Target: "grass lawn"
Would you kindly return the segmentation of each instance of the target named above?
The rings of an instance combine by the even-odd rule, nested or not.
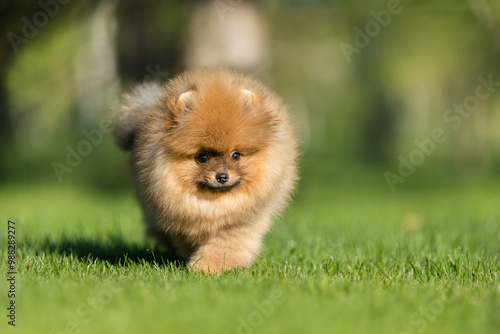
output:
[[[383,171],[343,169],[330,164],[318,165],[311,162],[303,168],[303,178],[295,201],[266,237],[264,251],[254,266],[215,277],[186,272],[176,264],[165,260],[166,254],[145,238],[140,213],[132,192],[108,192],[69,181],[62,183],[3,184],[0,188],[0,218],[2,222],[0,245],[0,265],[2,273],[7,273],[7,219],[16,221],[17,262],[16,291],[16,328],[7,325],[8,285],[5,279],[0,283],[1,333],[315,333],[500,333],[500,180],[494,178],[464,182],[436,181],[427,186],[419,186],[418,175],[391,193],[383,177]],[[72,178],[79,178],[76,170]]]

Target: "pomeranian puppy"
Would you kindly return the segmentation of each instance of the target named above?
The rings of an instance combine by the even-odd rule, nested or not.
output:
[[[287,109],[280,99],[263,85],[249,76],[230,70],[205,69],[186,72],[163,85],[147,84],[136,87],[131,94],[125,95],[115,114],[113,132],[119,146],[131,152],[130,163],[131,175],[149,232],[170,250],[188,262],[188,269],[214,273],[233,268],[250,266],[260,250],[263,237],[270,227],[274,216],[282,210],[289,199],[297,178],[297,140]]]

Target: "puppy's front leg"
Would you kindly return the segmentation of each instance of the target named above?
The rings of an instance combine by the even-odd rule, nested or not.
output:
[[[203,271],[210,274],[217,273],[237,267],[246,267],[252,264],[261,247],[261,242],[264,232],[256,230],[255,226],[251,227],[235,227],[221,231],[216,235],[211,237],[194,252],[189,261],[188,270]]]

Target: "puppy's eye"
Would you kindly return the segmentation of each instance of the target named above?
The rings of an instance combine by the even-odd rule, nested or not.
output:
[[[241,154],[239,152],[235,151],[231,153],[231,158],[233,158],[235,160],[239,160],[241,158]]]
[[[201,164],[206,163],[208,161],[209,157],[205,154],[201,154],[196,157],[196,161]]]

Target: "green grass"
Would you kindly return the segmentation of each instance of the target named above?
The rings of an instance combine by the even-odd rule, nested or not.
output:
[[[176,263],[167,262],[165,253],[145,238],[140,213],[131,191],[110,193],[68,181],[64,183],[5,184],[0,189],[0,215],[2,229],[0,242],[1,270],[6,273],[7,218],[16,221],[18,275],[16,293],[17,316],[15,329],[6,324],[7,287],[5,279],[0,285],[0,303],[2,310],[2,333],[271,333],[498,333],[500,326],[500,215],[500,181],[494,178],[467,182],[437,181],[431,186],[419,186],[417,175],[392,194],[386,185],[381,171],[344,169],[330,165],[311,163],[304,167],[303,178],[296,200],[266,237],[264,251],[254,266],[212,277],[186,272]]]

